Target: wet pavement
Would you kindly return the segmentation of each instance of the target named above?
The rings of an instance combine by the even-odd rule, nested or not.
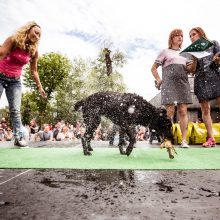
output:
[[[52,220],[69,219],[78,220],[83,219],[112,220],[160,219],[205,219],[203,220],[219,219],[220,213],[220,170],[159,170],[155,171],[123,170],[78,170],[32,169],[28,170],[18,169],[2,169],[0,172],[0,219],[5,220],[21,219]],[[95,146],[104,147],[108,145],[106,142],[94,143]],[[138,142],[136,147],[144,147],[147,143]],[[80,143],[75,143],[74,147],[80,147]],[[72,143],[66,143],[66,147],[72,146]],[[153,147],[160,147],[156,143]],[[51,143],[51,148],[56,145]],[[41,147],[45,146],[43,142]]]

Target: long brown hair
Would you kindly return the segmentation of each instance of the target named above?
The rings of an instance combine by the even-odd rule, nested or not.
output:
[[[203,37],[208,40],[208,38],[204,30],[200,27],[195,27],[191,29],[190,32],[194,30],[195,31],[199,34],[200,37]]]
[[[172,49],[173,39],[175,36],[179,35],[183,35],[183,31],[180,29],[175,29],[173,30],[172,30],[169,36],[168,43],[168,48],[171,49]],[[182,45],[183,44],[179,45],[179,48],[183,47],[182,46]]]
[[[15,46],[21,48],[21,49],[26,51],[31,54],[32,58],[33,57],[37,50],[39,45],[39,41],[33,42],[35,43],[29,42],[27,43],[28,38],[28,34],[31,29],[36,26],[40,28],[40,26],[34,21],[30,21],[32,22],[29,22],[25,25],[18,29],[13,36],[15,40],[16,44]]]

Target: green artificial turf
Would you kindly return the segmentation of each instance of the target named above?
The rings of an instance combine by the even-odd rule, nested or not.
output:
[[[205,148],[176,149],[178,154],[174,159],[169,159],[168,154],[165,149],[153,148],[135,148],[129,157],[120,154],[118,148],[94,148],[93,155],[91,156],[84,156],[81,148],[32,148],[24,149],[2,148],[0,151],[0,168],[52,168],[63,169],[61,168],[70,169],[220,169],[220,148],[215,148],[203,149]]]

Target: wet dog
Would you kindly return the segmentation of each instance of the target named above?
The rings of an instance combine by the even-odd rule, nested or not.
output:
[[[172,124],[170,120],[167,116],[165,109],[157,108],[152,105],[148,102],[142,97],[138,95],[129,93],[107,92],[100,92],[93,94],[75,104],[75,110],[77,111],[82,110],[84,122],[86,126],[86,132],[82,138],[82,142],[84,155],[91,155],[92,148],[91,147],[90,142],[93,136],[94,131],[96,130],[101,121],[101,116],[104,116],[110,119],[112,122],[120,127],[120,136],[124,136],[126,133],[129,138],[129,144],[125,152],[123,148],[123,143],[119,141],[119,149],[121,154],[126,154],[128,157],[131,153],[135,142],[135,136],[133,128],[136,125],[148,126],[152,129],[156,130],[163,140],[167,140],[172,141],[173,139],[172,128]]]

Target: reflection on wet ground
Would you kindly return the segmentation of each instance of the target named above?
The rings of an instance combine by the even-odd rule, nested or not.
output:
[[[20,177],[11,182],[1,186],[0,205],[0,220],[3,215],[6,219],[45,219],[45,213],[49,214],[46,219],[110,219],[196,219],[218,219],[220,212],[220,171],[215,170],[203,171],[160,170],[156,171],[132,170],[61,170],[41,169],[39,170],[32,170],[22,177]],[[2,170],[3,174],[6,172],[11,175],[19,170]],[[22,214],[25,213],[25,218]]]

